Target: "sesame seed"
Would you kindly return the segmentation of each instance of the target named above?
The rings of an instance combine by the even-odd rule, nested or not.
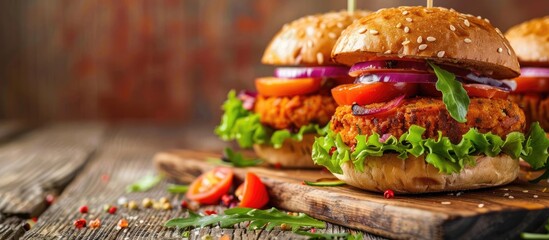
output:
[[[417,43],[422,43],[422,39],[423,41],[422,36],[419,36],[417,39]]]
[[[310,48],[312,48],[314,44],[312,40],[310,40],[307,42],[307,46]]]
[[[317,60],[318,63],[321,64],[324,62],[324,55],[322,53],[318,52],[316,56]]]
[[[514,199],[514,197],[512,196],[507,197],[510,199]]]
[[[400,28],[402,25],[402,23],[398,23],[396,26],[396,28]]]
[[[490,20],[486,18],[483,20],[486,21],[488,23],[490,23]]]
[[[408,40],[406,40],[402,42],[402,45],[407,45],[411,42]]]
[[[410,17],[406,18],[406,21],[411,22],[413,21],[412,18],[408,18]]]
[[[403,15],[407,15],[408,13],[408,11],[403,11],[402,13]]]
[[[480,203],[482,204],[478,204],[478,208],[483,208],[484,206],[484,204]]]
[[[323,32],[320,31],[316,33],[316,35],[318,38],[322,38],[323,36]]]
[[[424,11],[427,13],[432,13],[432,11],[426,8],[424,8]]]
[[[471,39],[467,38],[465,38],[464,41],[466,43],[470,43],[473,41]]]
[[[538,198],[538,195],[533,195],[533,198]]]
[[[440,203],[443,205],[450,205],[451,203],[452,202],[445,201]]]
[[[511,55],[511,51],[508,47],[507,52],[509,56]]]
[[[337,34],[336,34],[332,32],[328,33],[328,36],[333,39],[337,38]]]
[[[468,27],[470,27],[470,23],[466,18],[464,21],[464,24]]]
[[[445,51],[440,51],[437,53],[437,57],[441,58],[445,55]]]
[[[326,28],[326,24],[324,23],[323,22],[320,26],[321,29],[325,29]]]
[[[425,50],[427,48],[427,44],[422,44],[417,48],[420,50]]]
[[[388,50],[383,53],[385,54],[391,54],[391,50]]]
[[[545,193],[547,190],[547,188],[545,188],[541,191]]]
[[[369,31],[371,33],[369,34],[376,35],[379,33],[377,30],[373,30],[373,29]]]
[[[510,190],[507,188],[502,188],[502,190],[506,191]]]
[[[506,193],[502,196],[506,197],[509,196],[509,193]]]
[[[457,29],[452,25],[450,25],[450,29],[451,31],[455,31]]]
[[[477,15],[477,19],[481,19],[483,18],[479,15],[478,17]]]
[[[503,49],[502,48],[498,48],[497,51],[498,53],[502,53]]]
[[[431,36],[430,36],[426,38],[427,41],[432,42],[436,41],[436,38]]]
[[[360,34],[364,34],[368,29],[366,27],[362,27],[358,32]]]
[[[410,31],[409,27],[405,27],[404,30],[405,33],[408,33]]]
[[[339,28],[344,28],[344,27],[343,23],[339,22],[335,25]]]
[[[528,191],[530,190],[524,190],[521,192],[526,193],[530,192]]]

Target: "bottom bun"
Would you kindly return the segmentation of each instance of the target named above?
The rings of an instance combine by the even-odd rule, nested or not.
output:
[[[449,174],[439,173],[439,170],[425,162],[423,155],[419,157],[410,156],[405,160],[399,159],[396,154],[385,154],[380,157],[369,157],[365,162],[364,172],[355,171],[354,165],[350,162],[342,164],[343,174],[333,174],[338,178],[344,181],[348,184],[365,190],[382,192],[389,189],[399,193],[411,193],[415,194],[420,193],[452,191],[483,188],[503,185],[512,182],[517,178],[519,171],[519,161],[513,159],[507,155],[500,155],[495,157],[481,156],[475,157],[476,165],[466,167],[459,173]]]
[[[288,139],[283,143],[282,147],[277,149],[270,145],[264,144],[255,144],[254,149],[257,155],[267,163],[273,165],[285,168],[319,168],[322,166],[315,165],[311,157],[312,150],[311,148],[317,135],[315,134],[304,134],[302,141],[297,141],[292,139]]]

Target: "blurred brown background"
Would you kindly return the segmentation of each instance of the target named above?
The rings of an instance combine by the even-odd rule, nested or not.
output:
[[[53,0],[41,1],[19,0],[2,0],[0,4],[0,119],[14,118],[41,122],[63,120],[143,121],[161,123],[217,123],[221,113],[219,107],[230,88],[253,88],[253,78],[271,74],[272,67],[261,65],[259,61],[267,42],[283,24],[304,15],[346,8],[346,1],[342,0],[90,0]],[[549,14],[549,0],[435,0],[435,5],[454,8],[460,11],[489,18],[493,24],[503,30],[524,20]],[[374,10],[384,7],[425,4],[425,1],[369,0],[358,0],[358,7]]]

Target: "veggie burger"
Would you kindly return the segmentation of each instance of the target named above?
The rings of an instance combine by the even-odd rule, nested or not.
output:
[[[526,134],[524,112],[507,97],[514,82],[505,80],[518,76],[520,69],[515,53],[504,36],[485,19],[443,8],[401,7],[380,10],[354,22],[342,33],[331,54],[335,62],[351,66],[349,74],[356,78],[355,83],[335,87],[331,92],[338,105],[326,136],[316,138],[312,151],[312,157],[315,163],[326,167],[340,179],[355,187],[382,192],[389,189],[403,193],[422,193],[482,188],[506,184],[517,178],[520,157],[537,169],[547,168],[549,141],[537,122],[533,124]]]
[[[521,66],[521,76],[515,79],[517,84],[516,89],[511,96],[511,99],[517,103],[524,111],[526,116],[527,124],[538,121],[545,131],[549,131],[549,100],[548,96],[549,92],[549,16],[534,19],[512,27],[505,35],[516,53]]]
[[[330,56],[333,46],[342,31],[355,20],[368,14],[364,11],[356,11],[352,13],[341,11],[304,17],[287,24],[277,33],[268,46],[262,58],[262,63],[278,66],[275,70],[274,77],[257,78],[255,82],[258,93],[244,91],[237,95],[234,91],[230,92],[226,101],[223,106],[224,113],[220,124],[215,130],[216,134],[224,140],[236,140],[241,147],[246,148],[253,147],[258,156],[271,164],[286,167],[315,167],[311,157],[311,148],[316,134],[322,134],[323,130],[333,114],[337,106],[330,94],[330,89],[338,84],[354,82],[354,79],[348,76],[349,68],[333,62]]]

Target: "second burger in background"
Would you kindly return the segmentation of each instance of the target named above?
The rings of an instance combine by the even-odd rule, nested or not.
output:
[[[549,34],[549,16],[534,19],[515,26],[508,30],[505,35],[516,53],[521,67],[521,76],[515,79],[517,84],[516,88],[510,98],[524,110],[528,126],[531,122],[539,122],[541,126],[545,131],[549,131]]]
[[[228,99],[223,106],[224,113],[220,124],[214,132],[224,140],[236,140],[241,147],[246,148],[253,147],[257,155],[270,164],[285,167],[315,167],[311,157],[311,147],[315,136],[323,133],[323,129],[329,121],[336,108],[336,104],[330,94],[330,89],[339,84],[353,82],[352,78],[347,75],[349,68],[345,66],[339,65],[332,61],[330,55],[333,47],[341,32],[355,20],[365,16],[369,12],[359,11],[352,13],[341,11],[304,17],[285,25],[275,36],[265,51],[262,59],[262,63],[278,66],[275,70],[275,76],[256,79],[255,83],[258,93],[242,92],[238,95],[233,91],[229,92]]]

